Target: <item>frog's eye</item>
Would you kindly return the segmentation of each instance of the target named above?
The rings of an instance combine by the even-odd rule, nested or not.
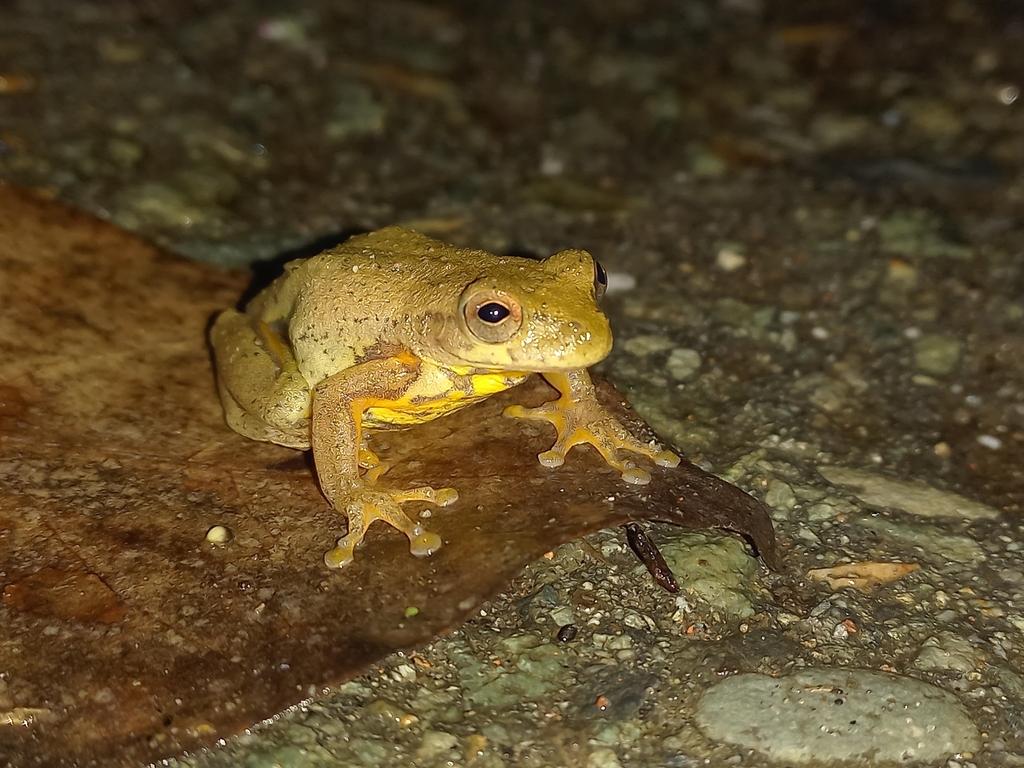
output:
[[[497,343],[507,341],[518,331],[522,323],[522,311],[520,305],[510,296],[502,292],[490,289],[486,289],[469,296],[463,306],[463,315],[467,326],[472,335],[484,342]]]
[[[500,322],[510,315],[510,309],[503,304],[496,302],[490,302],[477,309],[477,317],[484,322],[490,324],[496,324]]]
[[[606,272],[599,262],[595,260],[594,263],[595,267],[594,282],[594,294],[597,301],[600,301],[606,292],[608,279]]]

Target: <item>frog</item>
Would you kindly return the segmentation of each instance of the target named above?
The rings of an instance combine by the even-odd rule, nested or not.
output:
[[[317,480],[327,504],[347,518],[347,531],[323,557],[327,567],[339,568],[351,563],[372,522],[380,519],[407,536],[412,555],[430,556],[443,544],[440,537],[406,515],[401,505],[412,501],[448,507],[459,499],[456,488],[391,488],[380,480],[388,468],[369,446],[368,434],[411,427],[460,410],[539,374],[560,393],[557,399],[533,408],[506,406],[504,416],[549,422],[557,430],[554,445],[537,456],[544,468],[559,467],[572,447],[589,443],[629,484],[649,484],[652,474],[632,460],[634,455],[668,468],[679,465],[679,457],[658,443],[639,440],[599,402],[588,369],[608,356],[613,342],[609,321],[599,304],[607,286],[607,273],[588,251],[568,248],[542,260],[450,245],[410,229],[393,226],[354,237],[315,256],[289,262],[281,275],[239,310],[227,309],[216,315],[209,332],[218,390],[228,426],[245,437],[311,452]]]

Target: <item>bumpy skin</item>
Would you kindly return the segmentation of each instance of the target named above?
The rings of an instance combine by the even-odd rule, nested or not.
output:
[[[315,257],[290,263],[283,275],[254,298],[243,313],[228,309],[219,315],[211,330],[219,390],[229,426],[244,436],[300,449],[312,449],[320,486],[330,504],[347,515],[349,531],[324,558],[328,565],[339,568],[350,561],[369,524],[380,518],[409,536],[412,554],[429,555],[442,544],[439,538],[405,516],[398,504],[417,500],[444,506],[458,499],[455,489],[420,488],[402,491],[381,488],[375,481],[386,470],[366,445],[364,430],[400,428],[436,418],[520,383],[532,373],[540,373],[562,393],[560,399],[535,409],[510,406],[505,415],[549,420],[559,432],[555,445],[538,457],[544,466],[559,466],[572,445],[592,443],[629,483],[649,483],[650,475],[620,455],[624,451],[643,455],[664,466],[676,466],[679,458],[657,445],[639,442],[597,403],[586,368],[605,358],[613,343],[607,319],[597,305],[602,273],[586,251],[565,250],[542,262],[454,247],[402,228],[392,227],[354,238]]]

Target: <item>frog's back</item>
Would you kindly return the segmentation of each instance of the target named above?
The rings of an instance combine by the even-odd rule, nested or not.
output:
[[[447,279],[458,262],[448,258],[444,245],[409,230],[393,227],[354,238],[331,250],[287,264],[283,275],[257,296],[247,308],[247,313],[266,322],[292,349],[299,368],[312,387],[325,378],[366,359],[378,356],[378,352],[403,347],[403,329],[424,315],[442,307],[459,281]]]

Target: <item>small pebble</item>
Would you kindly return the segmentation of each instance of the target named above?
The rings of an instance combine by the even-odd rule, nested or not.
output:
[[[651,334],[642,334],[628,339],[622,344],[622,348],[631,354],[641,357],[666,351],[674,346],[673,342],[667,336]]]
[[[717,266],[727,272],[732,272],[738,270],[746,264],[747,259],[736,246],[726,246],[719,250],[716,259]]]
[[[677,348],[671,351],[666,363],[666,368],[672,378],[676,380],[688,380],[698,371],[702,363],[700,353],[693,349]]]
[[[561,642],[571,642],[577,636],[578,630],[574,624],[566,624],[560,628],[557,634],[557,639]]]
[[[216,544],[223,544],[233,539],[234,535],[230,529],[222,525],[214,525],[206,532],[206,540],[211,543]]]
[[[962,344],[956,339],[950,336],[942,334],[923,334],[914,339],[914,361],[917,367],[927,373],[935,375],[949,374],[956,366],[960,359],[962,352]]]
[[[1001,439],[992,435],[985,434],[977,437],[977,442],[990,449],[995,450],[1002,448],[1003,444]]]
[[[434,761],[448,756],[450,752],[458,746],[458,738],[454,735],[443,731],[433,730],[428,730],[424,733],[420,744],[416,751],[416,757],[419,761],[428,762]]]

